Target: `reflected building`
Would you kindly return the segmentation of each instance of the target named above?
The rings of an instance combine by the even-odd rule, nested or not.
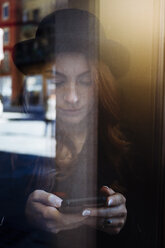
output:
[[[21,88],[21,84],[20,83],[22,79],[22,77],[15,67],[12,61],[11,54],[13,45],[20,40],[20,34],[21,26],[20,26],[22,18],[22,2],[17,0],[0,0],[0,27],[3,31],[3,37],[2,43],[3,41],[4,58],[1,63],[0,68],[0,93],[2,100],[3,98],[4,109],[8,109],[9,108],[13,105],[18,105],[19,103],[19,97]]]
[[[4,58],[1,63],[0,68],[0,95],[3,100],[4,108],[5,111],[19,111],[22,104],[23,94],[24,90],[27,93],[26,96],[29,108],[29,111],[37,111],[43,107],[44,101],[47,97],[47,93],[46,84],[44,87],[44,80],[42,75],[30,75],[26,77],[20,72],[18,70],[13,63],[12,58],[12,49],[15,44],[20,41],[29,39],[34,37],[38,25],[42,18],[50,13],[55,10],[58,5],[62,7],[66,7],[67,0],[60,1],[50,0],[0,0],[0,27],[3,31],[3,42]],[[63,5],[59,5],[59,3],[63,3]]]
[[[48,1],[42,0],[22,0],[22,18],[23,24],[21,38],[23,40],[29,39],[34,37],[35,36],[35,32],[39,23],[43,17],[47,15],[53,11],[56,7],[56,1],[54,0],[46,0]]]
[[[56,9],[56,1],[54,0],[22,0],[22,22],[23,24],[21,30],[21,35],[20,39],[21,41],[30,39],[35,37],[36,30],[40,21],[44,18],[43,17],[47,15]],[[26,97],[26,101],[27,111],[30,112],[36,112],[42,114],[45,110],[45,104],[47,97],[47,87],[46,83],[42,74],[36,74],[32,73],[32,75],[25,76],[23,81],[24,87],[24,94]]]

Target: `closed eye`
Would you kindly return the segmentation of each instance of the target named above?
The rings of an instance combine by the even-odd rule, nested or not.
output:
[[[53,83],[55,83],[57,87],[65,83],[66,79],[66,77],[62,74],[58,72],[55,72],[51,70],[47,70],[45,73],[46,78],[50,79]]]
[[[65,80],[58,80],[54,79],[54,83],[55,83],[57,87],[63,85],[65,82]]]
[[[78,77],[78,81],[80,84],[88,86],[92,84],[92,80],[90,71],[88,71],[82,74]]]

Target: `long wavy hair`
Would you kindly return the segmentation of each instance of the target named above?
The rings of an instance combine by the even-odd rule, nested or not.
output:
[[[129,167],[129,159],[130,143],[122,131],[120,125],[121,122],[119,89],[118,88],[117,82],[111,72],[109,67],[104,62],[100,62],[98,66],[96,82],[98,82],[98,101],[99,99],[98,106],[98,160],[101,162],[104,156],[106,159],[107,163],[101,163],[101,166],[98,167],[98,171],[102,171],[104,174],[110,170],[109,166],[114,171],[118,181],[114,181],[112,187],[116,190],[118,190],[122,192],[126,190],[124,181],[124,176],[129,169],[130,168],[125,168],[125,163],[127,163],[127,167]]]
[[[116,81],[111,72],[109,67],[103,62],[94,62],[92,61],[90,62],[92,74],[92,78],[94,82],[97,93],[94,95],[98,98],[97,101],[98,110],[97,113],[97,139],[98,149],[97,147],[98,159],[100,161],[106,157],[107,163],[98,163],[98,178],[99,176],[99,172],[101,169],[104,173],[113,167],[113,172],[114,170],[116,174],[119,179],[123,178],[122,177],[122,173],[125,168],[123,168],[123,159],[127,156],[129,149],[129,142],[128,142],[120,129],[120,117],[119,99],[117,85]],[[58,172],[58,166],[60,166],[59,157],[58,155],[65,145],[71,155],[69,161],[62,161],[67,164],[67,168],[73,168],[76,163],[77,163],[78,155],[76,148],[66,132],[60,129],[57,123],[56,132],[56,137],[57,145],[56,158],[48,161],[45,163],[40,164],[40,160],[36,161],[36,165],[34,168],[34,176],[30,179],[29,190],[35,183],[35,187],[44,189],[50,192],[54,190],[55,178]],[[114,188],[118,188],[119,184],[114,182]],[[96,117],[96,115],[86,119],[88,119],[88,121]],[[88,123],[88,129],[90,129],[90,123]],[[89,144],[85,141],[85,145]],[[87,135],[88,140],[89,135]]]

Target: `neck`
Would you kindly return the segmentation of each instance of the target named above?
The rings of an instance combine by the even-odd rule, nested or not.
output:
[[[87,134],[88,126],[88,124],[86,123],[80,123],[76,125],[65,124],[61,123],[59,119],[59,126],[58,124],[56,125],[60,127],[61,130],[65,130],[64,131],[70,139],[71,139],[75,146],[78,153],[80,152],[85,142]],[[57,131],[58,133],[58,128]]]
[[[82,135],[82,134],[86,133],[88,125],[87,121],[83,121],[77,124],[65,123],[59,120],[57,120],[57,126],[61,128],[60,129],[65,131],[65,132],[69,137]]]

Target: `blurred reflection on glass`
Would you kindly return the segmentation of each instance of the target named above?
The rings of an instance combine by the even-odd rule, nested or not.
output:
[[[48,15],[39,23],[35,37],[16,43],[13,50],[13,59],[16,66],[25,76],[23,89],[26,100],[22,99],[25,108],[30,115],[36,110],[43,114],[43,119],[46,125],[44,134],[42,138],[47,139],[47,129],[51,126],[50,140],[54,141],[53,146],[52,159],[44,158],[37,159],[29,166],[16,166],[13,175],[17,175],[21,169],[19,180],[26,179],[28,170],[28,184],[16,193],[25,196],[19,199],[24,202],[24,206],[21,210],[26,216],[30,228],[36,227],[38,232],[48,233],[52,238],[52,245],[55,241],[58,247],[72,246],[74,238],[75,247],[96,247],[96,235],[103,232],[112,243],[111,235],[119,233],[123,228],[127,218],[127,213],[124,194],[124,187],[121,177],[122,166],[127,164],[128,143],[120,130],[118,114],[118,101],[115,84],[117,53],[122,46],[111,40],[107,40],[97,18],[89,12],[77,9],[61,9]],[[101,37],[101,47],[112,54],[110,68],[107,64],[106,57],[99,53]],[[66,207],[67,199],[71,199],[74,206]],[[41,147],[40,141],[35,149]]]
[[[147,1],[140,3],[136,1],[126,1],[127,8],[123,8],[123,1],[51,0],[0,0],[0,141],[0,183],[0,225],[5,219],[10,230],[7,234],[11,237],[1,236],[8,241],[13,238],[14,242],[22,231],[24,240],[18,241],[20,246],[24,246],[26,242],[30,248],[36,243],[52,241],[53,247],[57,236],[59,242],[68,246],[86,247],[86,242],[91,241],[94,247],[97,238],[102,240],[97,246],[106,247],[108,243],[112,247],[134,247],[139,244],[141,235],[149,233],[145,213],[149,213],[148,202],[145,206],[140,202],[147,201],[145,196],[141,197],[143,189],[150,170],[150,163],[146,166],[146,161],[152,161],[151,154],[153,150],[147,147],[152,144],[152,138],[150,120],[152,115],[150,105],[152,85],[147,84],[152,81],[151,70],[156,79],[154,65],[158,66],[155,55],[154,64],[151,59],[153,52],[153,46],[157,52],[157,44],[151,29],[158,29],[153,20],[157,15],[152,4]],[[136,184],[135,177],[131,178],[138,194],[132,189],[127,192],[129,181],[127,168],[130,162],[128,154],[129,145],[120,129],[120,121],[118,101],[116,90],[116,80],[128,70],[128,52],[119,44],[112,40],[117,40],[126,45],[131,55],[131,68],[128,74],[120,80],[123,115],[127,124],[131,123],[137,149],[137,157],[139,157],[139,148],[148,160],[137,160],[138,169],[142,167],[147,168],[147,177],[140,175],[142,180]],[[78,35],[74,36],[72,30],[82,21],[78,9],[76,21],[72,23],[69,34],[62,29],[69,28],[69,20],[63,18],[56,22],[51,20],[47,28],[42,21],[45,16],[47,23],[48,15],[58,9],[64,9],[71,5],[87,9],[91,6],[98,8],[101,22],[106,28],[107,38],[112,39],[109,43],[97,22],[88,22],[88,13],[82,25],[76,28]],[[62,201],[67,197],[76,198],[100,195],[101,188],[101,195],[105,194],[104,203],[101,213],[96,209],[91,212],[84,204],[80,215],[63,215],[61,207]],[[13,46],[25,40],[24,47],[18,47],[17,60],[14,65],[12,58]],[[82,30],[84,28],[89,31],[85,38],[84,44],[78,43],[77,38],[83,37]],[[118,208],[117,218],[110,215],[111,206],[115,212]],[[123,195],[127,197],[128,218]],[[56,31],[62,34],[62,39],[56,39]],[[133,212],[133,222],[130,227],[129,216]],[[141,222],[141,218],[148,229],[145,233]],[[90,44],[90,38],[94,34],[94,43]],[[147,16],[143,9],[149,9]],[[132,206],[132,198],[135,206],[136,212]],[[116,233],[122,232],[115,237],[111,234]],[[133,241],[133,245],[129,245],[128,241]],[[101,51],[99,45],[104,45]],[[106,184],[110,187],[101,187]],[[154,205],[152,203],[151,214]],[[14,231],[18,228],[20,232]],[[29,221],[27,226],[27,216]]]
[[[46,129],[45,126],[45,103],[46,99],[51,92],[46,87],[42,73],[34,71],[26,76],[19,72],[13,63],[11,57],[12,49],[15,43],[34,37],[38,24],[43,17],[51,12],[56,8],[58,1],[50,0],[44,1],[46,0],[10,0],[8,1],[0,1],[0,8],[2,12],[0,23],[0,58],[1,62],[0,67],[0,94],[1,98],[0,123],[0,137],[1,139],[0,150],[4,152],[12,152],[20,154],[34,155],[50,157],[54,156],[55,152],[53,148],[55,144],[55,140],[51,137],[55,131],[48,124],[47,131],[47,135],[45,136]],[[67,0],[62,3],[67,5]]]

